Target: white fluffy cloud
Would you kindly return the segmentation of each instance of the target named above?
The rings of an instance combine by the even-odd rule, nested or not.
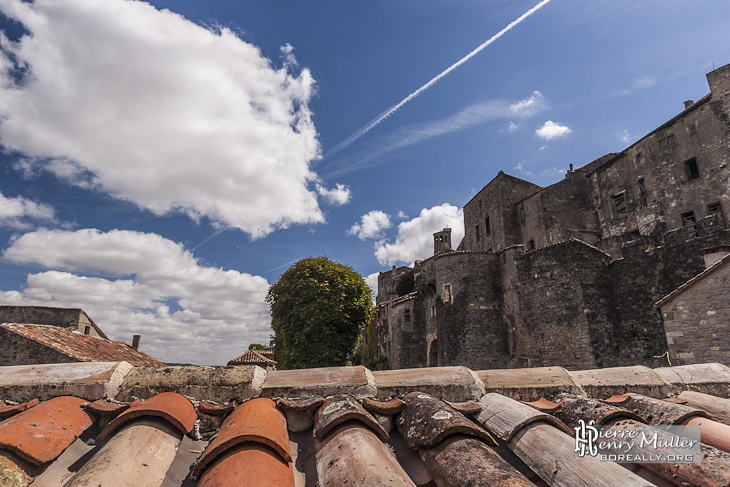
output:
[[[39,220],[45,222],[53,222],[55,213],[54,209],[49,206],[21,197],[7,197],[0,193],[0,226],[7,226],[13,228],[22,229],[30,227],[28,220]]]
[[[321,185],[317,185],[317,193],[324,198],[328,203],[339,206],[343,205],[349,202],[351,195],[350,189],[344,185],[336,182],[336,187],[332,189],[328,189]]]
[[[422,209],[419,216],[407,221],[401,222],[398,226],[398,232],[394,244],[383,241],[376,244],[375,256],[381,265],[393,265],[397,263],[411,264],[418,259],[425,259],[433,254],[433,233],[447,227],[452,229],[452,246],[456,247],[464,236],[463,217],[462,209],[446,203],[427,209]]]
[[[351,228],[347,232],[348,235],[355,235],[361,240],[365,240],[369,238],[380,238],[383,236],[382,232],[383,230],[391,227],[392,225],[389,215],[379,210],[375,210],[369,212],[361,217],[361,222],[353,224]]]
[[[317,198],[317,177],[309,163],[320,157],[320,147],[308,105],[315,88],[309,69],[294,72],[296,65],[291,46],[283,46],[284,67],[276,69],[256,47],[243,41],[228,28],[205,29],[168,10],[159,11],[145,2],[125,0],[36,0],[32,3],[19,0],[1,0],[0,8],[6,15],[22,23],[29,32],[16,43],[2,37],[0,55],[0,143],[29,157],[24,168],[45,169],[74,184],[96,188],[158,214],[181,210],[196,220],[204,216],[227,226],[241,229],[256,237],[291,224],[323,222]],[[345,187],[321,193],[329,201],[346,202]],[[12,76],[27,67],[27,76],[19,82]]]
[[[573,131],[565,125],[548,120],[544,125],[535,131],[535,135],[545,140],[550,140],[561,137],[565,136]]]
[[[3,254],[4,259],[17,263],[41,265],[52,270],[29,275],[23,291],[0,291],[0,301],[9,304],[26,304],[84,308],[111,338],[129,340],[135,333],[143,336],[143,351],[164,361],[222,364],[244,352],[250,342],[268,343],[271,331],[268,307],[264,300],[269,285],[264,278],[234,271],[204,266],[181,245],[155,234],[116,230],[104,233],[93,228],[75,231],[41,230],[27,233],[16,239]]]

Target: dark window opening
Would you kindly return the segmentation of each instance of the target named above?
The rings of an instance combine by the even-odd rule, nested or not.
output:
[[[700,177],[700,175],[696,158],[691,158],[685,162],[685,167],[686,173],[688,180],[692,180],[696,179]]]
[[[637,152],[635,156],[635,164],[637,164],[637,165],[643,162],[643,153],[641,152]]]
[[[404,312],[404,321],[405,323],[409,323],[411,320],[411,310],[409,309],[405,309]]]
[[[475,238],[477,242],[480,241],[480,230],[479,225],[476,225],[475,228]]]
[[[689,238],[697,237],[697,229],[694,211],[684,213],[681,215],[683,227]]]
[[[85,335],[89,335],[90,333],[91,328],[90,325],[86,325],[85,328],[84,333]]]
[[[625,195],[625,191],[616,194],[612,196],[616,218],[620,219],[627,217],[627,207]]]
[[[523,224],[525,223],[525,216],[524,207],[522,203],[520,203],[518,207],[518,214],[520,223]]]
[[[647,203],[647,191],[644,178],[640,178],[637,183],[637,189],[639,200],[640,206],[645,206]]]
[[[529,248],[529,250],[535,250],[535,243],[534,239],[530,239],[528,244]]]
[[[443,298],[444,302],[449,303],[451,302],[452,298],[452,292],[451,285],[449,284],[445,284],[443,290],[444,290],[443,294]]]
[[[695,135],[697,132],[696,125],[693,123],[692,123],[688,125],[688,131],[690,135]]]
[[[720,200],[716,202],[712,203],[707,206],[708,211],[708,215],[719,215],[720,218],[724,226],[725,222],[725,219]]]
[[[482,208],[482,200],[478,200],[478,204],[480,211]]]
[[[490,219],[488,216],[485,221],[486,229],[486,235],[490,235],[491,234],[491,230]]]
[[[657,133],[657,136],[661,150],[666,150],[676,145],[676,139],[674,135],[670,134],[665,131]]]

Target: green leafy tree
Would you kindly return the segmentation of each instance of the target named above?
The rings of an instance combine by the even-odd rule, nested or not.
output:
[[[256,343],[251,343],[248,348],[248,350],[266,350],[268,347],[262,344]]]
[[[272,324],[274,331],[275,354],[279,369],[289,369],[346,365],[348,356],[356,346],[361,327],[368,323],[373,313],[371,291],[361,275],[348,266],[331,261],[326,257],[310,257],[299,261],[285,272],[269,290],[266,299],[271,306]]]

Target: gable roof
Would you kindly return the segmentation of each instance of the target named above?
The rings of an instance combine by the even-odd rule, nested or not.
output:
[[[673,291],[655,303],[654,307],[660,307],[677,296],[685,292],[689,288],[704,279],[711,274],[724,267],[730,262],[730,254],[728,254],[711,266],[696,276],[681,285]]]
[[[228,362],[228,365],[254,364],[275,365],[277,362],[268,356],[273,356],[273,351],[265,350],[253,350],[248,350],[248,351],[236,358]]]
[[[82,362],[112,362],[125,361],[135,366],[164,366],[165,364],[144,353],[134,349],[124,341],[114,341],[84,334],[54,325],[19,324],[15,323],[1,323],[0,328],[4,329],[57,351]]]

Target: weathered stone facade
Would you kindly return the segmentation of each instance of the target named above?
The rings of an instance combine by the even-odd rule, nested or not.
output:
[[[697,102],[686,102],[682,112],[620,153],[609,154],[566,174],[565,179],[545,189],[501,172],[464,206],[465,237],[455,252],[435,233],[435,255],[410,267],[395,268],[379,275],[378,312],[374,322],[380,355],[385,356],[391,368],[462,365],[477,369],[558,365],[568,368],[591,368],[641,364],[652,366],[666,364],[667,343],[663,320],[652,304],[704,270],[703,249],[730,244],[726,215],[730,212],[730,64],[707,74],[711,92]],[[730,335],[717,333],[721,353],[696,358],[699,362],[730,358]]]
[[[730,363],[730,349],[727,345],[728,339],[727,334],[730,323],[730,301],[728,295],[730,288],[730,254],[724,251],[725,257],[711,265],[707,270],[684,284],[657,303],[662,313],[670,357],[673,363],[679,365],[705,360],[723,363]]]
[[[20,323],[50,325],[57,326],[77,331],[84,334],[103,338],[108,338],[93,321],[86,312],[79,308],[65,308],[38,306],[22,306],[2,305],[0,308],[0,323]]]

